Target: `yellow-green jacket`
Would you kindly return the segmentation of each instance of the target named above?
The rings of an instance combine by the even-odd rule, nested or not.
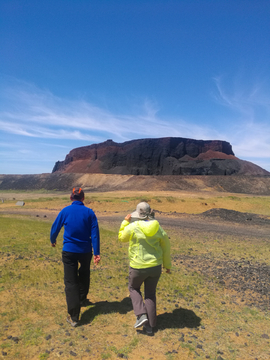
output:
[[[167,269],[171,269],[170,248],[170,244],[169,239],[166,233],[159,224],[157,220],[148,220],[150,221],[141,220],[130,223],[126,220],[124,220],[120,227],[118,238],[121,242],[129,242],[129,251],[130,267],[138,269],[147,268],[162,265]]]

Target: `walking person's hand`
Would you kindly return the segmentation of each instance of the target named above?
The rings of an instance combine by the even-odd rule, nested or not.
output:
[[[166,269],[166,273],[170,274],[171,272],[171,270],[170,269]]]
[[[125,220],[129,222],[130,222],[131,216],[131,214],[127,214],[129,215],[126,215]]]
[[[55,243],[51,243],[51,246],[54,247],[56,246],[56,241]]]
[[[94,255],[94,264],[97,265],[98,265],[98,264],[100,261],[100,255]]]

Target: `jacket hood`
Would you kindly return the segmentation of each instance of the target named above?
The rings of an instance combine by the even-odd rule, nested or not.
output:
[[[148,221],[139,221],[139,226],[142,231],[146,236],[151,237],[155,235],[159,229],[159,224],[157,220],[152,220]]]

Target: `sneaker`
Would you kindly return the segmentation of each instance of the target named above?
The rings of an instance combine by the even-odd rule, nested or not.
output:
[[[134,326],[134,328],[137,328],[141,326],[147,322],[148,322],[148,319],[146,314],[142,314],[142,315],[137,316],[137,320]]]
[[[89,306],[93,304],[89,299],[85,299],[81,301],[80,304],[81,307],[85,307]]]
[[[71,326],[75,327],[79,324],[78,323],[77,321],[73,321],[70,315],[68,315],[67,319],[66,319],[69,324],[70,322]]]
[[[153,328],[148,324],[150,323],[145,323],[143,326],[144,331],[148,334],[146,335],[153,335]]]

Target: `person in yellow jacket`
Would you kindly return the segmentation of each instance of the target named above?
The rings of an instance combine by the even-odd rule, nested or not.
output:
[[[142,202],[137,205],[136,210],[132,213],[127,215],[121,224],[118,237],[121,242],[129,242],[129,258],[130,262],[129,271],[129,290],[134,312],[137,317],[134,327],[137,328],[143,326],[147,334],[153,335],[153,328],[156,324],[156,289],[162,270],[162,264],[168,274],[171,268],[170,249],[170,244],[168,236],[159,224],[158,220],[155,220],[154,213],[151,209],[149,203]],[[140,288],[144,282],[144,301],[141,293]]]

